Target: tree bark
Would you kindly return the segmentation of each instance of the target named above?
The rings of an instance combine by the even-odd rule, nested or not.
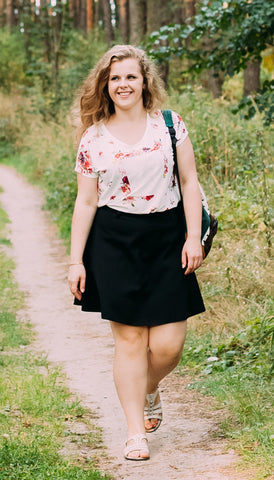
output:
[[[13,25],[16,26],[19,24],[20,12],[20,6],[21,8],[20,1],[18,0],[13,0]]]
[[[146,33],[146,4],[145,0],[129,0],[129,24],[130,26],[129,31],[130,43],[136,46],[143,40]]]
[[[223,75],[221,71],[212,68],[207,71],[208,78],[207,81],[207,85],[212,94],[213,98],[218,98],[222,95]],[[210,38],[209,36],[205,36],[201,44],[201,48],[205,51],[209,53],[213,50],[214,46],[214,39]]]
[[[184,20],[190,19],[189,20],[187,23],[192,23],[192,20],[194,16],[196,13],[195,4],[195,0],[184,0],[184,6],[185,4],[184,13]]]
[[[86,11],[87,23],[87,32],[90,32],[92,29],[93,31],[94,23],[94,19],[93,0],[86,0],[87,12]]]
[[[188,24],[192,24],[193,22],[193,17],[194,17],[196,13],[195,4],[195,0],[184,0],[183,23]],[[191,35],[185,40],[185,44],[188,49],[190,49],[192,41],[192,35]],[[192,64],[189,60],[188,64],[190,68]]]
[[[86,31],[87,21],[86,15],[87,13],[87,4],[86,6],[87,0],[80,0],[80,4],[79,19],[79,26],[81,30]]]
[[[6,0],[6,26],[10,29],[12,27],[13,23],[13,1],[11,0]]]
[[[3,27],[5,24],[6,19],[5,16],[5,0],[0,0],[0,27]]]
[[[22,9],[22,18],[21,16],[24,26],[24,47],[28,64],[30,65],[32,60],[31,39],[32,17],[32,13],[31,0],[23,0]]]
[[[110,46],[114,40],[114,32],[111,20],[111,9],[110,5],[109,0],[102,0],[104,12],[104,24],[106,40],[107,45]]]
[[[158,30],[161,26],[166,25],[173,20],[173,12],[169,5],[169,1],[160,2],[157,0],[147,0],[147,32],[145,33],[149,34],[153,32],[154,30]]]
[[[121,36],[123,43],[127,44],[129,39],[129,9],[128,0],[119,0],[118,5],[119,3],[119,28]]]
[[[212,69],[211,68],[208,72],[208,86],[210,91],[211,91],[213,98],[218,98],[222,96],[222,94],[223,76],[221,72],[218,72]]]
[[[51,53],[52,47],[51,49],[50,28],[50,24],[48,12],[48,5],[47,0],[40,0],[40,8],[41,6],[40,13],[41,31],[42,43],[43,41],[44,57],[46,62],[49,63],[51,62]]]
[[[55,12],[56,12],[56,16],[52,16],[52,26],[53,44],[52,67],[52,77],[53,83],[56,88],[57,85],[57,80],[59,73],[59,62],[60,48],[62,39],[63,27],[63,17],[62,0],[57,0]]]
[[[154,31],[159,29],[161,26],[166,25],[171,22],[172,22],[173,18],[173,10],[171,9],[168,1],[162,2],[157,1],[159,0],[147,0],[147,11],[146,9],[147,17],[147,29],[146,33],[149,35]],[[166,62],[164,62],[159,65],[159,70],[162,78],[166,85],[168,81],[169,68],[169,64]]]
[[[251,60],[247,63],[247,67],[244,71],[244,90],[243,95],[246,96],[257,92],[260,88],[260,62],[257,60]]]
[[[72,20],[73,28],[77,29],[79,26],[79,0],[69,0],[69,15]]]

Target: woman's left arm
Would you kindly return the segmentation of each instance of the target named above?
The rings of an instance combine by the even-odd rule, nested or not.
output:
[[[182,250],[182,267],[186,269],[185,273],[186,275],[192,272],[201,266],[203,259],[201,241],[201,232],[202,210],[201,195],[197,177],[197,173],[196,169],[193,148],[190,140],[188,136],[177,148],[177,157],[180,181],[187,227],[187,238]]]

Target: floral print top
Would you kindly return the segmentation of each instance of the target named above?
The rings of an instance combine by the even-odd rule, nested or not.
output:
[[[80,142],[77,155],[75,171],[87,177],[98,179],[98,190],[99,198],[98,207],[106,205],[120,211],[140,214],[164,211],[176,207],[180,198],[178,186],[174,174],[174,167],[172,147],[169,132],[160,109],[153,115],[147,114],[147,123],[146,130],[142,139],[134,145],[124,143],[113,136],[103,124],[93,125],[86,130]],[[186,139],[188,133],[182,118],[172,111],[173,120],[178,146]]]

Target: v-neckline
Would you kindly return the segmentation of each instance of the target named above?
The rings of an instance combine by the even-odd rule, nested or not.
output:
[[[146,123],[146,127],[144,133],[140,139],[136,142],[132,144],[124,142],[110,132],[110,131],[104,123],[102,125],[104,129],[108,135],[110,137],[117,142],[118,142],[127,147],[134,147],[140,144],[146,136],[149,124],[149,115],[147,112]]]

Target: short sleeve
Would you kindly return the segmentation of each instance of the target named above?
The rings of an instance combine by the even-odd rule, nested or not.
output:
[[[77,154],[76,161],[75,171],[87,177],[92,178],[98,178],[98,174],[95,170],[91,156],[90,148],[91,146],[91,142],[90,137],[86,131],[82,137],[79,145]]]
[[[173,123],[176,134],[177,142],[177,146],[181,144],[187,138],[188,134],[188,132],[184,122],[180,115],[173,111],[172,110],[172,115]]]

